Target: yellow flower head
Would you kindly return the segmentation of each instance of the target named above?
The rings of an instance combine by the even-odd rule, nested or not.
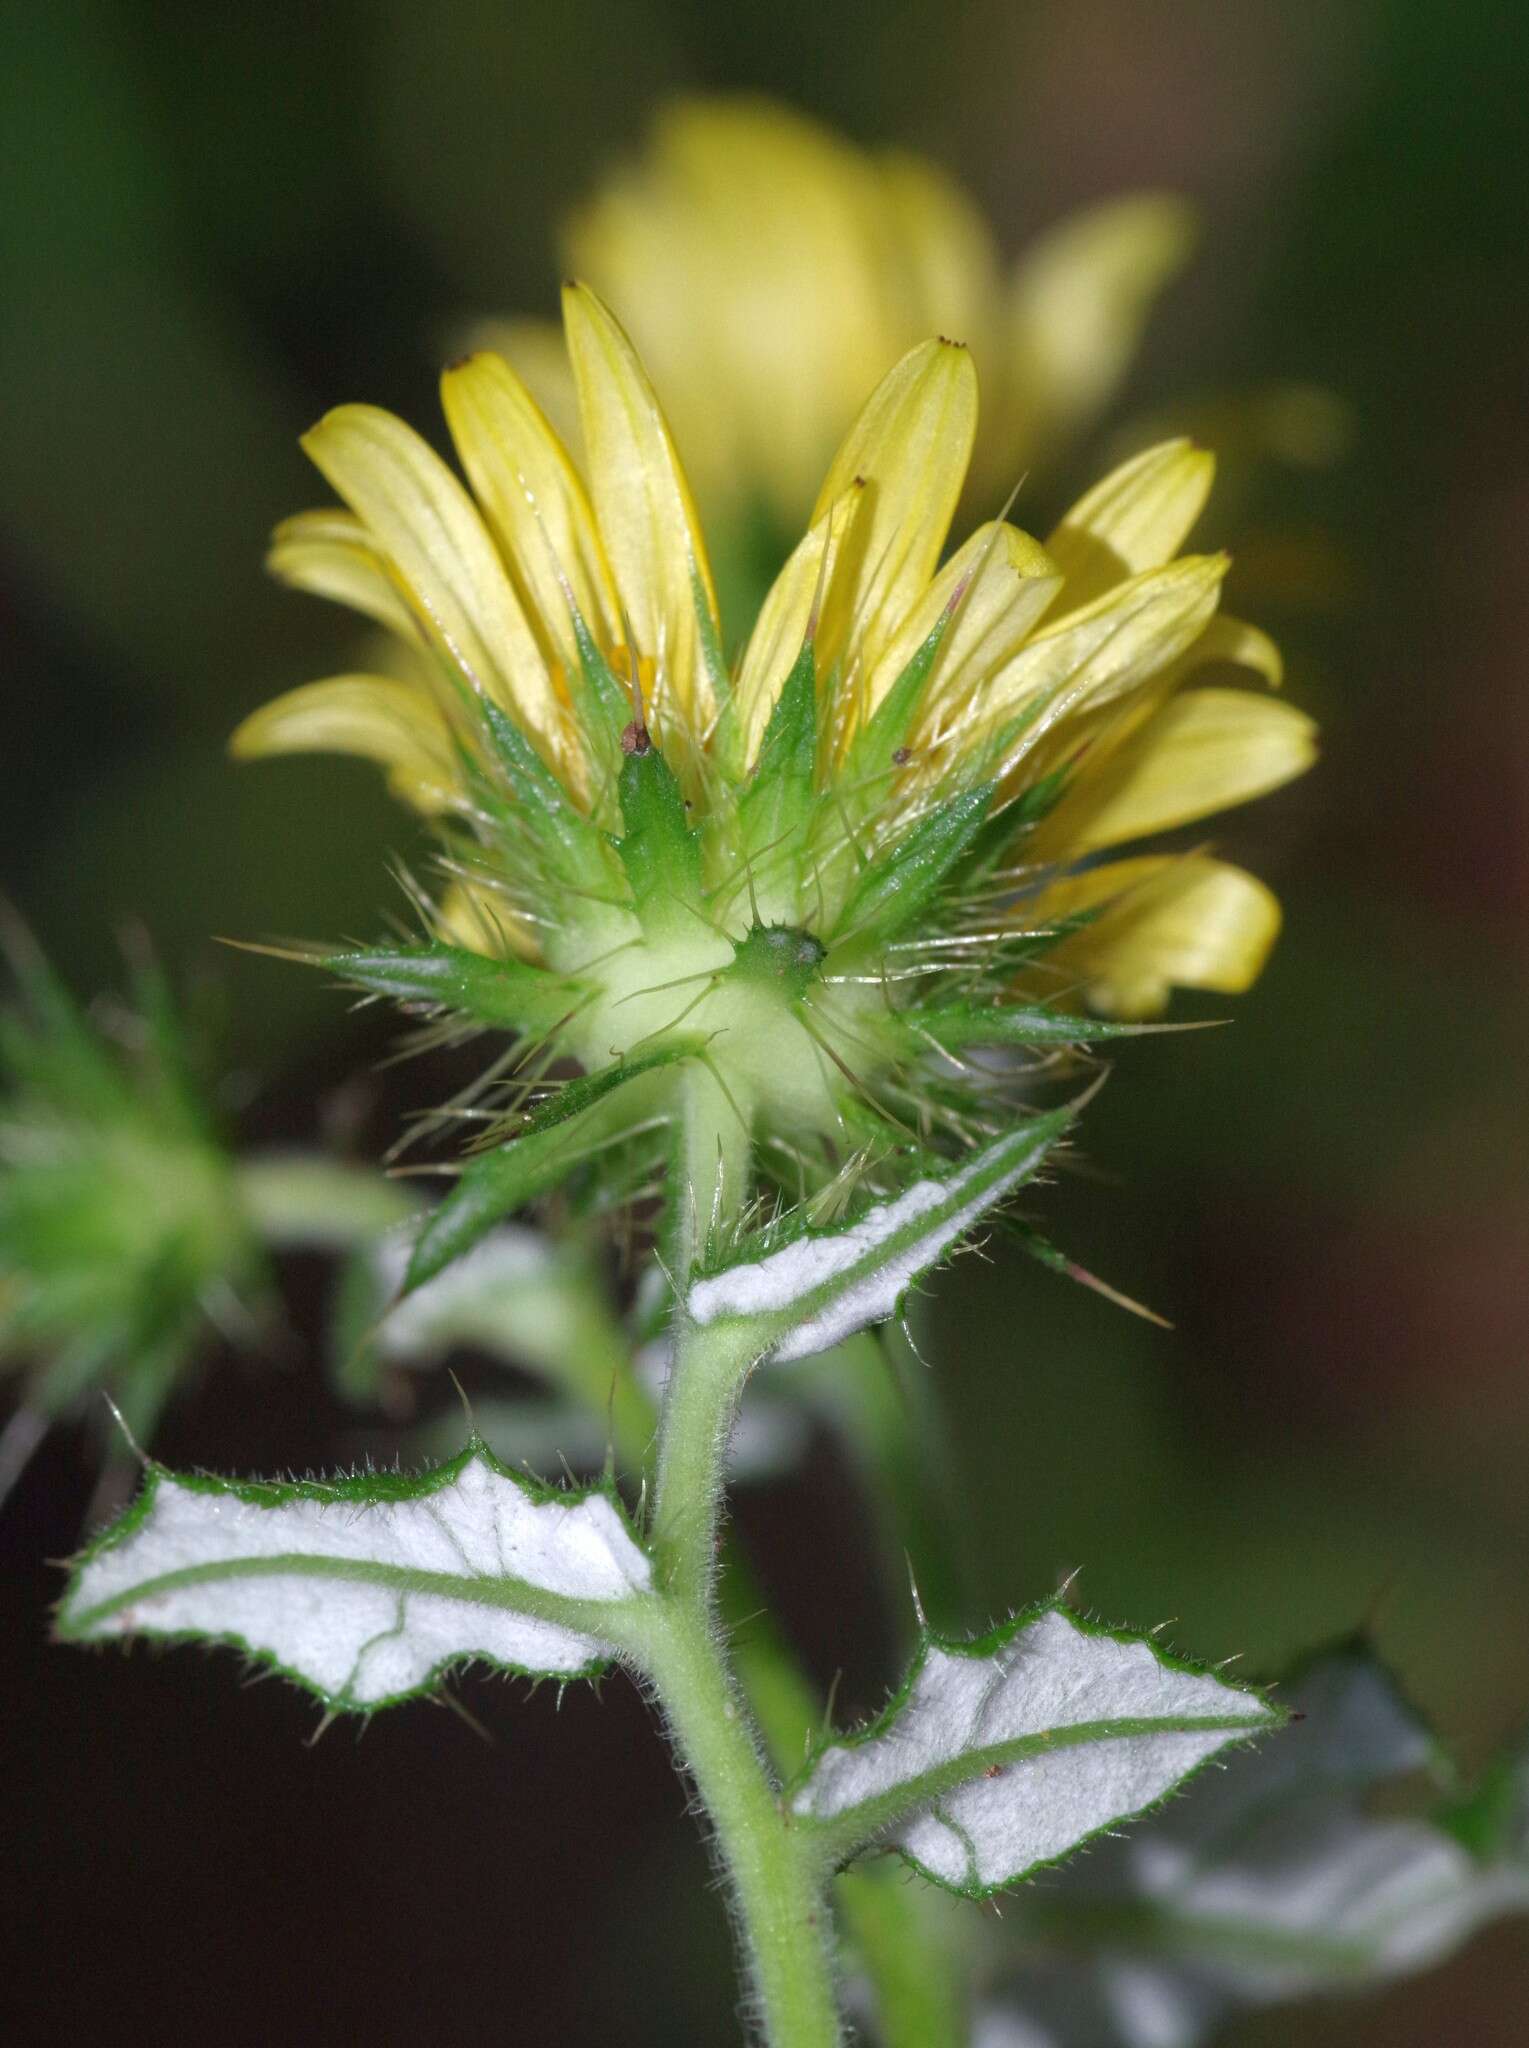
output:
[[[1126,369],[1158,292],[1182,267],[1195,233],[1187,203],[1166,193],[1132,193],[1067,217],[1006,269],[978,208],[935,164],[905,152],[868,153],[789,108],[761,99],[682,99],[660,113],[644,154],[612,175],[564,227],[563,261],[620,312],[671,413],[706,519],[733,525],[759,512],[786,534],[799,528],[827,462],[864,395],[889,364],[929,333],[959,334],[970,346],[984,383],[985,427],[973,492],[997,502],[1022,475],[1052,458],[1105,405]],[[558,348],[537,322],[486,324],[478,337],[514,358],[561,425],[574,411]]]
[[[532,1074],[571,1057],[585,1077],[512,1116],[464,1177],[421,1275],[515,1203],[604,1151],[640,1186],[670,1155],[701,1213],[734,1214],[761,1178],[807,1191],[904,1148],[967,1143],[1013,1110],[1014,1058],[969,1062],[967,1046],[1060,1046],[1105,1033],[1077,1013],[1154,1014],[1174,984],[1233,992],[1252,982],[1276,933],[1278,907],[1261,883],[1200,853],[1112,856],[1116,850],[1277,786],[1313,758],[1312,724],[1266,690],[1203,683],[1200,670],[1230,661],[1277,681],[1278,657],[1262,634],[1217,614],[1224,557],[1178,553],[1211,487],[1211,457],[1179,441],[1137,455],[1077,504],[1043,546],[1001,519],[982,526],[942,559],[975,436],[978,382],[966,348],[935,339],[910,350],[874,390],[829,467],[809,523],[731,665],[690,494],[657,398],[627,337],[592,291],[566,290],[566,340],[579,402],[588,486],[513,369],[487,352],[444,373],[444,410],[472,491],[401,421],[367,406],[340,407],[304,443],[348,509],[303,515],[279,528],[271,561],[284,579],[357,607],[398,634],[412,664],[395,677],[345,676],[299,688],[253,715],[234,738],[240,755],[327,748],[377,759],[400,794],[439,823],[450,877],[425,945],[335,958],[354,983],[526,1037]]]

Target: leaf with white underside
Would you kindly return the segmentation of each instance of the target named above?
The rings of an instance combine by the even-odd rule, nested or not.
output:
[[[1368,1810],[1377,1786],[1415,1774],[1446,1775],[1437,1748],[1381,1666],[1359,1649],[1323,1657],[1291,1689],[1289,1705],[1300,1716],[1278,1742],[1205,1777],[1143,1826],[1030,1889],[1018,1910],[1028,1964],[977,2028],[981,2048],[1197,2048],[1239,2011],[1322,1994],[1368,1989],[1434,1965],[1496,1916],[1529,1912],[1529,1755],[1510,1751],[1471,1799],[1412,1815]]]
[[[475,1659],[530,1676],[592,1675],[617,1653],[609,1635],[632,1622],[650,1591],[652,1570],[616,1503],[604,1491],[558,1493],[532,1487],[475,1442],[452,1461],[416,1477],[371,1473],[332,1482],[242,1483],[151,1468],[142,1495],[80,1559],[60,1607],[56,1632],[66,1640],[96,1641],[137,1635],[226,1642],[281,1670],[336,1711],[368,1711],[426,1690],[449,1666]]]
[[[739,1262],[692,1284],[686,1304],[691,1320],[700,1327],[725,1322],[751,1326],[761,1352],[783,1362],[811,1356],[894,1314],[908,1289],[993,1207],[1037,1172],[1074,1114],[1067,1108],[1027,1121],[940,1174],[920,1179],[899,1196],[876,1205],[849,1226],[826,1232],[808,1231],[757,1260]]]
[[[1148,1639],[1096,1628],[1051,1603],[970,1644],[927,1641],[902,1691],[879,1721],[855,1739],[833,1743],[821,1751],[791,1795],[794,1814],[817,1831],[827,1854],[838,1863],[866,1845],[894,1848],[933,1882],[968,1895],[984,1896],[1067,1854],[1094,1835],[1153,1806],[1227,1746],[1282,1727],[1285,1715],[1262,1695],[1162,1655]]]

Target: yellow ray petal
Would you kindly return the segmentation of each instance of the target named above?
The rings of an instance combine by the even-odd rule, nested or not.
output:
[[[934,578],[898,627],[877,662],[868,686],[868,708],[875,709],[926,641],[959,590],[960,603],[947,628],[925,696],[919,731],[926,741],[982,689],[991,675],[1014,656],[1056,595],[1061,581],[1047,552],[1027,534],[1005,522],[990,522],[978,528]]]
[[[605,306],[585,286],[569,285],[564,290],[564,315],[587,452],[592,497],[620,603],[639,651],[655,662],[660,700],[666,693],[703,721],[712,707],[712,692],[706,669],[698,604],[704,606],[714,633],[717,603],[689,489],[659,403],[628,339]]]
[[[336,490],[364,522],[378,550],[396,572],[427,635],[469,685],[511,711],[559,758],[562,717],[546,664],[483,522],[462,484],[416,433],[390,414],[371,406],[347,405],[330,412],[303,439],[303,447]]]
[[[468,323],[456,336],[462,354],[469,355],[488,350],[500,355],[511,365],[565,448],[578,455],[580,428],[576,394],[562,327],[557,321],[531,318],[486,318]]]
[[[1214,477],[1215,457],[1181,438],[1150,448],[1111,472],[1074,505],[1046,543],[1066,579],[1064,601],[1069,611],[1086,605],[1129,576],[1166,563],[1175,557],[1204,505]]]
[[[1095,768],[1086,758],[1072,787],[1037,832],[1030,853],[1037,861],[1107,847],[1195,820],[1269,792],[1302,773],[1316,760],[1316,722],[1281,700],[1244,690],[1204,688],[1173,696]]]
[[[1103,203],[1065,219],[1029,249],[1016,268],[1010,290],[1008,343],[1014,416],[1007,422],[1022,459],[1037,460],[1074,433],[1107,402],[1134,354],[1141,331],[1159,293],[1185,263],[1194,241],[1194,215],[1185,202],[1171,195],[1143,193]]]
[[[562,445],[522,381],[501,357],[484,351],[445,371],[441,384],[444,409],[460,457],[522,596],[527,617],[548,651],[571,672],[578,665],[578,650],[568,603],[568,591],[598,642],[609,647],[620,638],[614,587],[584,489]]]
[[[246,760],[285,754],[336,753],[368,759],[386,768],[392,791],[418,811],[433,815],[451,807],[461,795],[448,731],[439,713],[422,690],[392,678],[367,674],[345,674],[302,685],[261,706],[238,726],[228,742],[233,757]]]
[[[1034,638],[993,677],[982,707],[989,725],[998,727],[1022,710],[1031,714],[1021,741],[1027,753],[1062,720],[1116,701],[1172,664],[1202,633],[1214,611],[1228,563],[1224,556],[1191,556],[1123,582],[1083,611],[1071,613]]]
[[[370,617],[417,646],[420,637],[414,620],[369,540],[365,526],[353,515],[335,507],[296,514],[276,526],[265,562],[270,572],[287,585],[341,603]]]
[[[934,573],[964,479],[974,436],[977,406],[976,375],[963,345],[942,340],[923,343],[905,355],[871,396],[834,459],[813,512],[814,523],[859,478],[867,485],[864,562],[851,605],[853,643],[848,658],[858,672],[850,686],[863,688],[892,629],[921,594]]]
[[[743,725],[745,760],[752,760],[784,681],[801,651],[815,604],[821,602],[816,647],[820,675],[836,660],[843,629],[843,605],[837,601],[840,564],[852,555],[858,559],[861,544],[855,530],[864,504],[865,487],[857,481],[815,523],[784,564],[763,604],[736,677],[735,698]]]
[[[1260,629],[1228,614],[1218,612],[1195,642],[1188,648],[1175,667],[1173,679],[1176,683],[1205,667],[1227,664],[1248,669],[1260,675],[1270,688],[1280,689],[1284,678],[1283,658],[1276,643]]]
[[[1051,921],[1104,905],[1097,919],[1046,957],[1046,966],[1064,985],[1081,983],[1090,1007],[1104,1014],[1137,1019],[1161,1013],[1174,986],[1241,994],[1257,979],[1278,934],[1282,917],[1276,897],[1260,880],[1237,868],[1199,854],[1175,858],[1146,857],[1112,863],[1052,884],[1027,910],[1027,918]]]

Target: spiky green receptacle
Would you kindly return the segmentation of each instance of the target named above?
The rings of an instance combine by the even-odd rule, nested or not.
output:
[[[602,1182],[686,1199],[692,1213],[677,1224],[689,1258],[733,1225],[762,1187],[798,1202],[852,1179],[885,1193],[913,1159],[982,1142],[1024,1110],[1023,1068],[1011,1058],[975,1065],[954,1057],[957,1045],[1058,1050],[1111,1032],[1056,1010],[1013,1007],[1012,976],[1047,947],[1048,932],[989,930],[996,867],[1030,819],[1023,792],[1000,791],[980,760],[937,780],[916,807],[893,793],[918,705],[938,651],[944,621],[846,752],[821,725],[836,682],[821,675],[810,635],[786,680],[748,767],[725,700],[711,746],[697,746],[691,725],[624,686],[587,635],[572,707],[593,781],[577,798],[500,708],[462,692],[460,755],[471,806],[445,828],[449,870],[462,886],[455,914],[431,946],[330,955],[326,964],[352,983],[432,1014],[523,1038],[515,1076],[486,1100],[497,1113],[420,1245],[409,1284],[424,1281],[504,1215],[599,1157]],[[559,1086],[550,1079],[568,1061],[583,1075]]]

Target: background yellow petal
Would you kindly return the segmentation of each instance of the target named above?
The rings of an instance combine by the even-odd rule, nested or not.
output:
[[[930,161],[900,151],[884,154],[877,162],[887,244],[884,289],[895,295],[894,330],[901,334],[948,333],[962,338],[981,362],[991,342],[1000,293],[997,252],[983,216],[957,183]]]
[[[513,713],[557,756],[561,715],[546,664],[496,550],[468,493],[440,458],[404,423],[379,408],[350,404],[329,413],[303,439],[303,447],[336,490],[364,522],[378,550],[398,574],[428,638],[475,690],[489,695]]]
[[[1059,881],[1026,906],[1026,921],[1047,922],[1105,905],[1097,919],[1045,958],[1058,987],[1081,986],[1091,1007],[1110,1016],[1145,1017],[1161,1013],[1174,986],[1241,994],[1257,979],[1278,934],[1282,917],[1276,897],[1261,881],[1242,870],[1202,855],[1120,861]]]
[[[967,349],[958,343],[938,339],[921,344],[903,357],[872,394],[837,453],[814,508],[814,523],[858,478],[866,483],[864,565],[851,603],[852,639],[848,656],[863,684],[873,670],[886,639],[934,575],[965,476],[974,437],[977,411],[976,376]]]
[[[716,627],[716,602],[703,544],[686,480],[658,399],[624,332],[606,307],[585,286],[569,285],[563,293],[569,352],[578,393],[593,502],[620,603],[639,652],[654,661],[659,701],[666,693],[704,719],[713,697],[704,664],[697,601],[705,604]]]
[[[414,620],[367,535],[367,530],[354,515],[334,507],[294,515],[276,526],[266,560],[269,571],[287,585],[341,603],[368,616],[417,646],[420,636]]]
[[[1203,508],[1214,477],[1215,457],[1180,438],[1146,450],[1107,475],[1076,503],[1048,539],[1047,547],[1067,580],[1063,600],[1069,611],[1090,603],[1128,576],[1166,564],[1176,555]]]
[[[1126,741],[1097,761],[1085,756],[1072,787],[1035,835],[1031,851],[1038,860],[1110,846],[1196,820],[1271,791],[1304,772],[1317,758],[1316,722],[1284,701],[1243,690],[1207,688],[1176,694],[1134,730]]]
[[[392,790],[414,808],[431,815],[451,807],[461,795],[450,738],[441,716],[422,689],[388,677],[360,673],[335,676],[297,687],[260,707],[239,725],[228,743],[233,757],[246,760],[285,754],[336,753],[368,759],[386,768]]]
[[[1110,398],[1135,352],[1140,332],[1161,290],[1181,269],[1194,245],[1193,209],[1173,195],[1144,193],[1113,200],[1070,216],[1035,243],[1017,265],[1010,288],[1008,320],[1009,397],[1000,431],[1015,463],[1038,460],[1094,416]]]
[[[1260,675],[1271,688],[1281,688],[1284,677],[1283,658],[1276,643],[1260,629],[1229,614],[1218,612],[1199,637],[1180,659],[1175,674],[1180,679],[1211,665],[1227,664],[1248,669]]]
[[[500,356],[484,351],[445,371],[440,384],[446,417],[463,465],[510,570],[530,622],[549,654],[571,671],[579,660],[564,582],[593,634],[602,644],[613,645],[620,638],[614,588],[585,492],[566,451],[523,382]]]

